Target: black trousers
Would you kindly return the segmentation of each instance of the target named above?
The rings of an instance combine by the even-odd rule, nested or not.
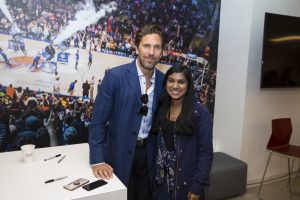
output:
[[[140,146],[137,145],[135,151],[131,172],[129,180],[127,195],[127,199],[130,200],[150,200],[152,199],[151,192],[150,175],[149,177],[147,158],[147,150],[146,145]]]
[[[164,183],[160,185],[157,185],[157,189],[156,194],[154,199],[157,200],[172,200],[173,198],[172,199],[173,195],[171,191],[170,193],[168,190],[168,187],[166,183]]]

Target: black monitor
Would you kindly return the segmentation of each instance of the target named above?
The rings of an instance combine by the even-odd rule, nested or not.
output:
[[[291,16],[282,15],[270,13],[265,13],[264,31],[263,46],[262,58],[261,73],[261,88],[300,88],[300,18]]]

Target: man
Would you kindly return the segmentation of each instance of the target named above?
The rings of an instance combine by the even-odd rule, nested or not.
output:
[[[52,60],[54,58],[55,54],[55,50],[53,46],[53,43],[49,44],[48,46],[46,46],[45,50],[49,55],[46,60],[46,62],[48,62]]]
[[[60,92],[60,84],[59,79],[60,81],[60,75],[59,77],[57,70],[54,75],[53,84],[53,94],[59,94]]]
[[[77,80],[75,80],[75,81],[70,83],[69,87],[68,92],[70,95],[70,96],[74,96],[73,95],[75,89],[75,86],[77,82]]]
[[[86,82],[82,84],[83,96],[83,98],[88,98],[89,97],[90,83],[89,85],[88,80],[86,80]]]
[[[77,65],[78,67],[79,57],[79,51],[78,49],[75,55],[75,69],[78,70]]]
[[[12,84],[10,84],[9,87],[6,88],[6,95],[9,96],[10,99],[13,99],[15,92],[16,91]]]
[[[3,58],[5,62],[8,66],[12,67],[12,66],[8,58],[7,59],[7,55],[3,52],[5,51],[0,47],[0,54]]]
[[[136,51],[138,58],[131,63],[127,64],[108,70],[99,88],[94,106],[93,115],[89,131],[90,161],[94,175],[98,178],[107,179],[112,178],[112,172],[128,187],[128,200],[144,200],[151,199],[151,182],[153,178],[154,158],[155,154],[156,142],[155,136],[149,134],[155,109],[162,86],[163,76],[155,67],[162,55],[163,42],[162,33],[159,27],[154,25],[147,25],[137,32],[135,41]]]
[[[93,59],[92,55],[93,57],[92,52],[93,51],[89,50],[88,64],[88,66],[89,70],[92,64],[92,57]]]
[[[19,42],[20,50],[25,54],[23,55],[27,56],[27,52],[25,48],[25,43],[23,38],[21,38]]]
[[[38,65],[41,58],[41,54],[39,50],[37,54],[34,58],[33,63],[30,68],[34,67],[36,69]]]
[[[94,93],[95,79],[94,81],[95,77],[93,75],[92,78],[90,81],[90,98],[93,99],[94,99],[93,94]]]

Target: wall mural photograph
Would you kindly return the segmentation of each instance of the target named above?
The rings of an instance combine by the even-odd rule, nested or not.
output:
[[[34,143],[37,148],[86,142],[88,138],[88,125],[92,116],[93,101],[97,94],[97,87],[101,82],[107,70],[132,61],[136,56],[134,44],[134,40],[137,30],[146,24],[157,24],[162,28],[165,41],[161,62],[157,66],[159,70],[166,72],[173,64],[181,63],[192,70],[196,94],[195,98],[207,106],[213,117],[217,68],[217,59],[220,13],[220,0],[124,0],[111,1],[105,0],[0,0],[0,134],[0,152],[18,150],[23,144]]]

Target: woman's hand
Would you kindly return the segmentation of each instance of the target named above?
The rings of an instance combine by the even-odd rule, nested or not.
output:
[[[188,200],[199,200],[200,199],[200,195],[197,195],[190,192],[188,192]]]

